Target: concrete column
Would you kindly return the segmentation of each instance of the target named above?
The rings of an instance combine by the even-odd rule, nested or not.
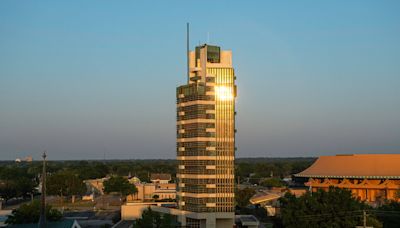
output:
[[[181,226],[185,227],[186,225],[186,217],[182,215],[179,215],[178,218],[178,222],[182,223],[181,224]]]
[[[207,218],[206,221],[205,228],[216,228],[216,219],[214,218]]]
[[[376,190],[374,189],[370,189],[370,198],[371,202],[377,201],[376,200]]]

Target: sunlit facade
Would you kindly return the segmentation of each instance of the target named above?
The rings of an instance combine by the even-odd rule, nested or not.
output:
[[[234,223],[234,166],[235,144],[235,104],[236,90],[234,69],[232,67],[232,56],[231,51],[221,51],[219,46],[201,45],[189,53],[189,75],[187,84],[177,88],[177,150],[178,170],[177,174],[178,184],[178,203],[181,210],[190,212],[182,223],[189,227],[231,227]]]

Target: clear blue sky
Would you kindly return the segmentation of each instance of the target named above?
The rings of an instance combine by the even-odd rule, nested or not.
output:
[[[185,22],[191,22],[191,47],[207,41],[207,32],[211,43],[232,50],[238,83],[237,118],[237,157],[269,156],[312,156],[342,153],[400,153],[400,1],[274,1],[37,1],[23,1],[1,0],[0,5],[0,160],[30,155],[38,159],[42,150],[47,149],[50,159],[103,159],[104,154],[110,159],[175,158],[175,87],[185,82]]]

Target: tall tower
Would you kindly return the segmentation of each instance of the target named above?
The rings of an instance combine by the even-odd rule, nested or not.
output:
[[[181,224],[190,227],[232,227],[234,223],[234,167],[235,145],[235,104],[236,90],[234,69],[232,67],[232,51],[222,51],[220,47],[205,44],[195,48],[195,51],[190,51],[188,55],[188,83],[177,88],[177,150],[178,170],[177,174],[178,184],[178,203],[181,210],[188,212]]]

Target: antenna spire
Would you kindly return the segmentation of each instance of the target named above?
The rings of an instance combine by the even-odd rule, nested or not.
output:
[[[187,23],[187,41],[186,39],[187,43],[186,41],[187,49],[187,82],[189,83],[190,78],[190,74],[189,57],[190,53],[189,52],[189,23]]]

